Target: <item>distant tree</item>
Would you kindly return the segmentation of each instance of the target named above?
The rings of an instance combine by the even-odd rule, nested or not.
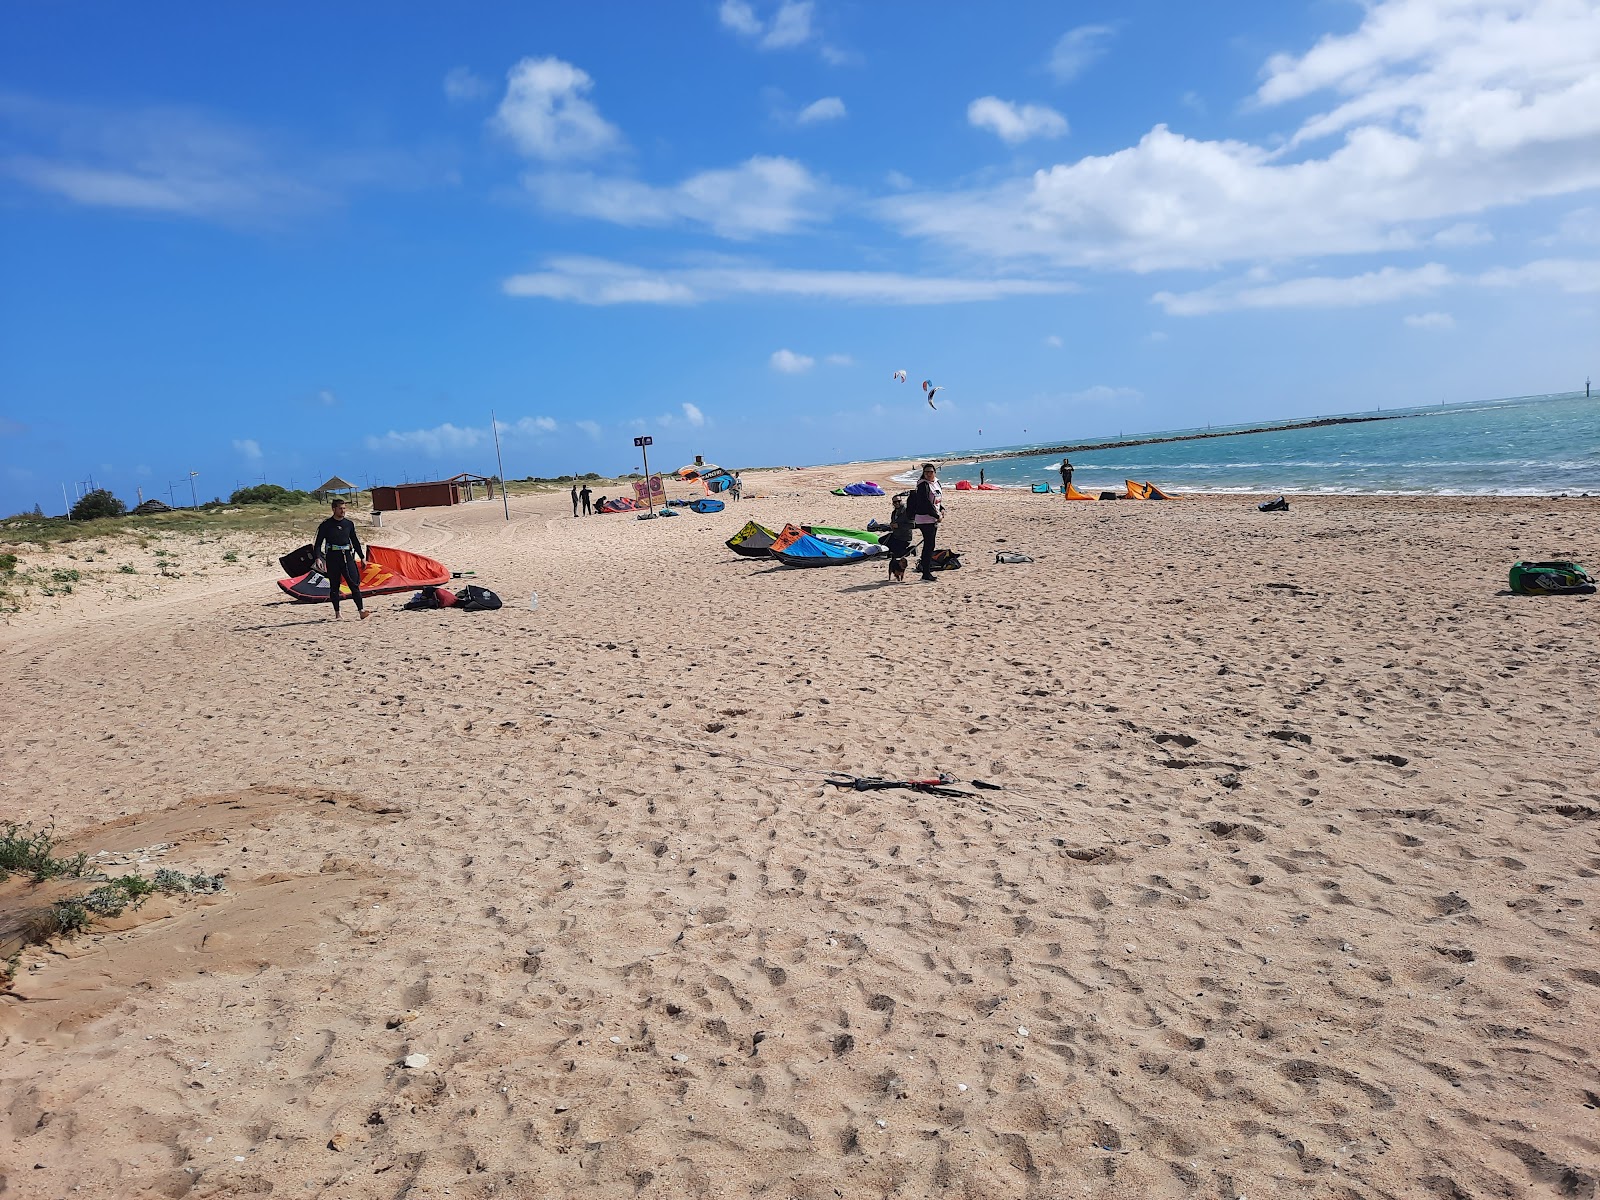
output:
[[[41,505],[36,502],[35,508],[32,511],[32,516],[38,519],[43,519],[45,514],[44,513]]]
[[[102,488],[92,490],[84,494],[71,509],[70,518],[76,521],[122,517],[127,512],[125,504],[108,490]]]
[[[307,493],[288,489],[276,484],[266,483],[236,490],[230,497],[230,502],[235,505],[274,504],[289,504],[309,498]]]

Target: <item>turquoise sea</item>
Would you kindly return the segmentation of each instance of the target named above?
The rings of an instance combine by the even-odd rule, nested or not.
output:
[[[1343,415],[1396,417],[1390,420],[1229,436],[1114,449],[1091,449],[1072,453],[1076,486],[1085,491],[1121,490],[1124,479],[1151,480],[1166,490],[1226,493],[1488,495],[1600,494],[1600,392],[1592,400],[1580,392]],[[980,466],[996,485],[1025,486],[1045,481],[1059,487],[1059,455],[1027,454],[1026,447],[963,449],[927,457],[951,458],[1012,448],[1022,456],[951,466],[940,473],[946,487],[964,477],[976,482]],[[1198,429],[1148,434],[1127,433],[1124,438],[1206,432]],[[1061,437],[1046,444],[1059,445],[1093,440]]]

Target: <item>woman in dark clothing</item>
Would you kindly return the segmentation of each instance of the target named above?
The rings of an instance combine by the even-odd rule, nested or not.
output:
[[[361,620],[367,619],[360,587],[360,563],[366,556],[352,522],[347,518],[344,500],[336,498],[332,502],[332,515],[319,525],[313,547],[314,553],[324,555],[334,619],[340,618],[341,583],[347,583]]]
[[[938,581],[932,570],[938,525],[942,518],[941,491],[937,479],[937,470],[934,464],[924,464],[918,485],[908,504],[908,510],[922,537],[919,567],[920,578],[925,581]]]

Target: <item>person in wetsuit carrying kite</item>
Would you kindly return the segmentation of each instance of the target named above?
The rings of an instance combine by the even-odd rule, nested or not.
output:
[[[334,620],[340,618],[341,583],[347,583],[361,620],[368,618],[360,588],[360,564],[366,555],[357,535],[353,522],[347,517],[345,503],[340,497],[332,500],[332,515],[319,525],[313,547],[314,554],[324,554]]]

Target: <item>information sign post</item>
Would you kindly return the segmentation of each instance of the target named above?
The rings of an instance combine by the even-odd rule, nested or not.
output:
[[[634,437],[634,445],[642,450],[643,457],[645,488],[650,517],[653,517],[653,490],[650,486],[650,473],[648,463],[648,452],[647,447],[653,444],[653,438],[647,435]]]

